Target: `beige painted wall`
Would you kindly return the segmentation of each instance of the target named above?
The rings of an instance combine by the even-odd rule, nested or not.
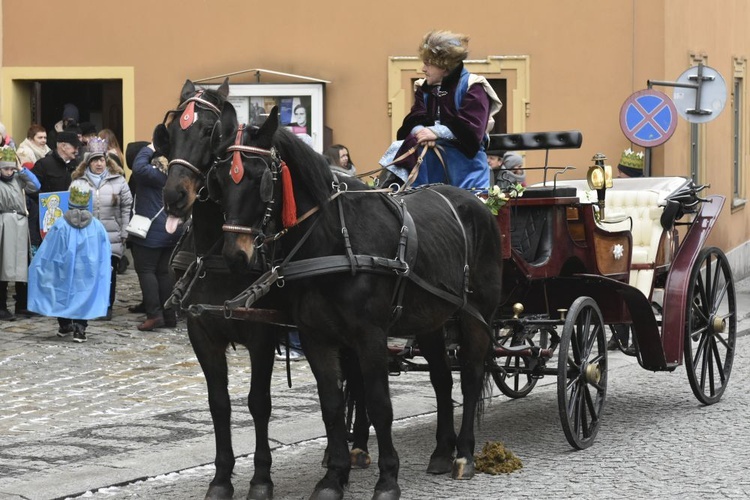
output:
[[[673,80],[690,66],[690,52],[707,54],[707,63],[721,72],[731,86],[731,58],[750,54],[750,41],[746,32],[750,0],[724,0],[720,3],[699,0],[555,0],[464,2],[458,10],[455,1],[434,0],[419,8],[393,0],[364,3],[321,1],[250,2],[237,0],[129,0],[101,0],[94,6],[80,2],[46,2],[40,13],[38,4],[24,0],[0,0],[4,43],[0,55],[3,67],[120,67],[133,69],[133,138],[147,140],[166,110],[177,105],[179,91],[186,78],[196,79],[252,68],[264,68],[332,81],[326,88],[326,125],[334,129],[334,141],[348,145],[359,170],[371,170],[392,138],[391,122],[388,113],[388,57],[414,55],[422,34],[434,27],[469,33],[472,59],[512,55],[530,57],[530,112],[525,125],[527,131],[577,129],[583,131],[584,141],[581,150],[552,152],[553,165],[576,164],[578,177],[583,177],[593,153],[604,152],[615,165],[621,151],[630,144],[619,128],[619,110],[624,100],[634,91],[646,88],[646,80]],[[712,192],[731,196],[731,102],[721,116],[706,126],[707,170]],[[654,149],[653,174],[688,175],[689,126],[681,120],[674,137],[664,146]],[[729,250],[750,238],[750,223],[747,210],[741,208],[733,213],[726,208],[712,241]],[[544,153],[528,153],[527,165],[542,164]],[[37,36],[28,36],[28,26],[18,19],[35,19]],[[0,93],[0,110],[8,110],[6,85]],[[232,82],[252,82],[253,75],[232,78]],[[744,192],[750,191],[746,175]],[[16,137],[25,131],[12,129]]]

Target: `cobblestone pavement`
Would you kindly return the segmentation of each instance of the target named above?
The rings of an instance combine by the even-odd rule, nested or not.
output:
[[[0,353],[0,499],[109,498],[202,498],[213,471],[214,443],[202,372],[189,344],[182,320],[176,328],[138,332],[139,316],[126,310],[141,299],[133,269],[118,278],[118,299],[112,321],[90,321],[88,342],[81,345],[55,335],[58,326],[53,318],[36,318],[0,323],[3,344]],[[737,357],[728,390],[719,404],[702,408],[692,395],[683,367],[672,373],[651,373],[639,367],[634,359],[615,352],[611,357],[609,391],[601,431],[593,447],[577,453],[570,450],[559,426],[554,378],[545,378],[528,398],[512,401],[497,395],[488,408],[476,443],[501,440],[521,457],[525,469],[508,476],[479,475],[470,482],[454,482],[443,476],[428,476],[424,472],[434,438],[434,401],[426,373],[410,373],[390,379],[397,419],[393,433],[401,458],[402,498],[569,498],[677,498],[750,498],[750,484],[741,465],[749,459],[746,443],[750,441],[747,336],[738,339]],[[274,476],[277,498],[306,498],[323,472],[319,466],[324,446],[317,396],[309,366],[304,361],[291,364],[294,387],[288,389],[283,362],[274,370],[271,437],[274,448]],[[243,347],[229,353],[235,451],[239,458],[235,473],[236,498],[244,498],[251,473],[254,438],[246,400],[250,376],[249,359]],[[369,498],[378,475],[375,466],[366,471],[354,471],[346,498]],[[743,333],[750,324],[750,280],[737,283],[739,317]]]

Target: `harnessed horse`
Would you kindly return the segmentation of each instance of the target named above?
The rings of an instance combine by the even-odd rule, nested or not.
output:
[[[172,265],[180,277],[172,300],[184,308],[194,303],[219,303],[247,285],[246,280],[230,273],[219,256],[223,218],[221,207],[207,200],[197,203],[197,194],[205,183],[205,172],[212,162],[209,150],[210,133],[219,116],[219,109],[228,96],[228,80],[216,90],[199,90],[188,80],[182,88],[180,106],[166,115],[164,123],[155,128],[154,141],[157,151],[165,152],[170,161],[167,182],[164,189],[165,206],[169,215],[167,227],[174,229],[178,220],[192,215],[191,224],[173,258]],[[274,495],[270,471],[272,462],[268,436],[268,426],[271,410],[270,387],[278,327],[200,315],[187,315],[188,336],[205,376],[216,444],[215,473],[205,496],[211,499],[228,499],[233,497],[234,489],[231,481],[235,460],[232,444],[230,422],[231,404],[229,395],[226,351],[230,344],[242,344],[248,349],[252,370],[248,407],[254,421],[256,442],[253,474],[247,499],[270,499]],[[167,120],[168,115],[177,115],[179,119]]]
[[[311,498],[341,498],[350,473],[343,413],[344,400],[340,388],[340,348],[345,347],[355,350],[365,383],[367,410],[378,437],[380,474],[373,499],[393,499],[401,497],[397,480],[399,460],[390,435],[393,417],[388,385],[387,336],[415,337],[427,362],[438,403],[437,445],[431,457],[428,472],[451,473],[455,479],[470,479],[474,473],[474,422],[486,382],[485,364],[490,361],[492,340],[488,325],[500,297],[502,263],[499,230],[493,216],[477,197],[464,190],[448,186],[434,186],[393,197],[371,190],[356,179],[339,180],[329,169],[326,160],[289,132],[278,126],[278,111],[274,110],[260,130],[238,130],[234,109],[228,104],[222,108],[220,140],[212,140],[216,155],[229,155],[217,163],[208,180],[211,196],[219,196],[227,216],[223,254],[232,270],[239,272],[253,268],[260,250],[272,241],[277,254],[273,268],[241,295],[225,304],[228,315],[235,307],[249,307],[275,283],[285,282],[284,292],[317,383],[330,454],[327,473],[317,484]],[[456,314],[458,318],[462,391],[464,396],[464,413],[459,435],[454,434],[451,392],[452,380],[442,326]]]
[[[258,323],[232,320],[206,314],[199,305],[221,304],[244,289],[253,276],[230,273],[220,254],[224,216],[220,206],[207,198],[206,175],[214,161],[208,143],[219,114],[219,110],[228,95],[228,84],[226,80],[217,91],[197,89],[189,80],[182,89],[180,107],[166,113],[164,123],[156,127],[154,140],[157,151],[167,152],[170,159],[168,179],[164,189],[165,206],[169,216],[167,226],[175,229],[179,221],[192,215],[191,223],[171,262],[180,277],[171,300],[188,313],[188,335],[205,375],[216,441],[216,473],[209,486],[206,498],[231,498],[234,490],[231,479],[235,461],[231,438],[226,350],[229,345],[242,344],[247,348],[251,359],[252,376],[248,406],[254,421],[256,434],[255,469],[248,497],[254,499],[273,498],[273,486],[270,471],[272,461],[268,439],[268,425],[271,410],[270,385],[279,328],[267,323],[283,322],[283,317],[276,315],[267,316]],[[355,466],[368,467],[370,460],[367,448],[369,425],[363,409],[358,409],[354,432],[354,448],[351,459]]]

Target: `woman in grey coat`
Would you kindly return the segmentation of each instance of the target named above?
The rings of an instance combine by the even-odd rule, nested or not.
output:
[[[31,193],[38,192],[39,182],[32,172],[17,163],[15,151],[8,146],[0,149],[0,320],[12,320],[16,317],[8,310],[7,299],[8,282],[15,282],[17,297],[22,293],[24,300],[26,296],[25,289],[28,273],[29,227],[25,195],[24,191]],[[17,298],[16,306],[16,314],[22,314],[26,308],[25,302],[20,305]]]
[[[73,180],[80,178],[85,180],[92,186],[93,198],[93,214],[103,225],[107,232],[112,250],[112,269],[109,305],[106,319],[111,319],[112,313],[112,307],[115,298],[117,270],[125,249],[125,241],[127,237],[126,228],[130,220],[133,198],[122,168],[112,158],[107,155],[108,145],[106,139],[94,138],[89,141],[88,150],[84,155],[84,159],[71,176]]]

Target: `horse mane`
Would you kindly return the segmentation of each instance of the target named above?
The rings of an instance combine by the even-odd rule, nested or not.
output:
[[[331,194],[331,185],[333,178],[328,162],[325,157],[315,151],[293,133],[280,126],[273,135],[272,144],[279,151],[281,158],[288,166],[295,185],[301,185],[306,187],[313,198],[313,202],[317,205],[322,205],[326,203]]]

